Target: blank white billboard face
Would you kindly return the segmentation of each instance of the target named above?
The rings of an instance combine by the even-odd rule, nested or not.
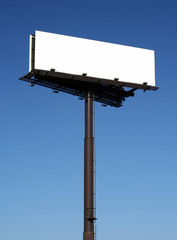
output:
[[[49,71],[54,68],[56,72],[60,72],[79,75],[86,73],[87,76],[104,79],[113,80],[116,78],[123,82],[135,83],[140,84],[147,83],[148,85],[155,86],[155,74],[154,51],[150,50],[103,42],[55,34],[38,31],[35,32],[35,57],[34,68]]]

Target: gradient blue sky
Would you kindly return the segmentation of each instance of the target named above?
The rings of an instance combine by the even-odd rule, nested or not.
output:
[[[96,143],[97,213],[97,240],[177,240],[177,232],[177,105],[177,1],[142,1],[112,1],[73,1],[69,0],[59,1],[23,1],[19,0],[13,1],[1,1],[0,27],[1,31],[0,46],[1,58],[1,75],[0,98],[1,107],[0,126],[1,137],[0,142],[0,240],[53,240],[64,239],[81,240],[83,229],[83,156],[84,122],[84,101],[80,101],[75,97],[63,93],[53,94],[51,90],[36,86],[32,89],[27,83],[17,80],[28,72],[28,39],[30,34],[38,30],[116,43],[155,50],[156,54],[156,82],[160,89],[155,92],[149,92],[137,91],[135,97],[127,100],[122,108],[104,108],[96,102]]]

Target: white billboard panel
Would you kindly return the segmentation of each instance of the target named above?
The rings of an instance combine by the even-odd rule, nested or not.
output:
[[[32,64],[32,37],[33,39],[32,35],[30,35],[29,40],[29,71],[31,71],[33,69]]]
[[[154,51],[150,50],[132,47],[116,44],[79,38],[37,31],[35,33],[35,55],[34,68],[49,71],[54,68],[56,72],[59,72],[79,75],[86,74],[88,76],[98,78],[111,80],[118,79],[122,82],[126,82],[140,84],[147,83],[148,85],[155,86],[155,68]]]

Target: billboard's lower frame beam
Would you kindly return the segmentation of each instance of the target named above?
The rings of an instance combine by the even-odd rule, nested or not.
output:
[[[93,174],[94,166],[94,144],[93,123],[93,94],[92,92],[88,92],[86,93],[85,102],[85,129],[84,150],[84,225],[83,240],[94,240],[94,220],[96,220],[94,214],[95,216],[94,205],[94,172]]]

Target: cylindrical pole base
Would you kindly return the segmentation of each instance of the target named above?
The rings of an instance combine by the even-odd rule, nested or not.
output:
[[[94,240],[94,233],[92,232],[84,232],[83,235],[83,240]]]

